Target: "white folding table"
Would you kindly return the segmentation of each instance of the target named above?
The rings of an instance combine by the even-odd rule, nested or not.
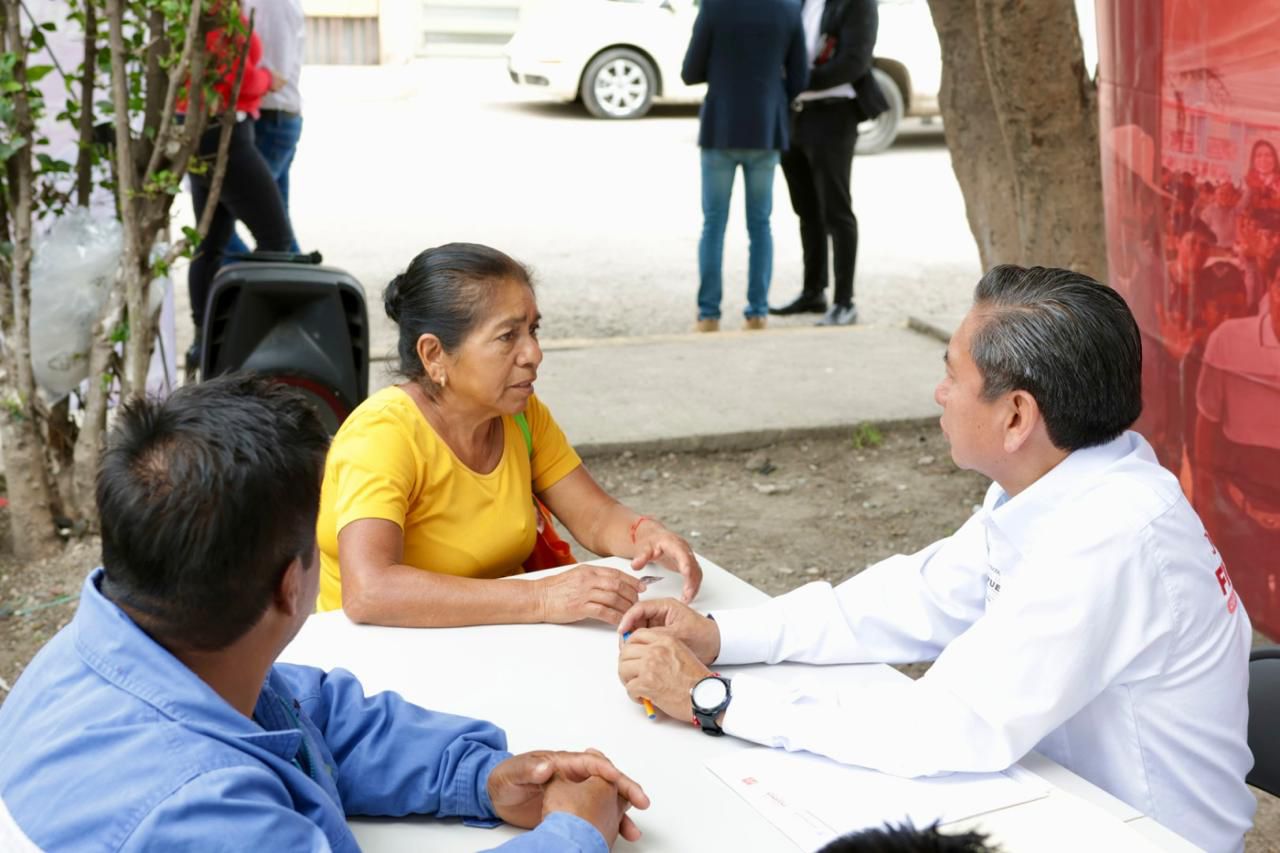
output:
[[[481,626],[449,629],[407,629],[354,625],[340,612],[313,615],[280,660],[353,671],[369,693],[393,689],[409,700],[429,708],[493,721],[507,732],[510,750],[598,748],[643,786],[653,801],[650,810],[632,813],[645,836],[635,845],[619,840],[618,851],[790,851],[796,846],[703,766],[708,759],[752,746],[732,737],[704,737],[687,723],[662,717],[652,722],[626,695],[616,675],[617,637],[613,629],[600,623]],[[987,832],[1009,852],[1191,850],[1198,849],[1149,818],[1048,759],[1032,753],[1019,765],[1046,780],[1049,796],[953,824]],[[509,827],[487,830],[424,817],[398,820],[355,818],[350,824],[361,846],[367,851],[473,851],[495,846],[520,831]],[[703,610],[751,606],[767,599],[765,594],[701,557],[705,581],[694,605]],[[725,668],[725,672],[748,671],[779,679],[794,679],[801,668],[808,677],[838,677],[845,668],[784,664]],[[679,594],[679,581],[674,576],[653,585],[644,597]],[[906,677],[886,665],[864,665],[872,668],[859,676],[891,679]],[[626,566],[617,560],[596,563]]]

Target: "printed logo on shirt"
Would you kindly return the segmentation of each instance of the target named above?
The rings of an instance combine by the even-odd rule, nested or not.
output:
[[[1239,599],[1225,566],[1225,562],[1220,560],[1219,565],[1215,572],[1215,576],[1219,584],[1221,593],[1227,599],[1227,610],[1229,614],[1234,614],[1238,608]],[[1207,532],[1205,534],[1214,556],[1218,556],[1218,552]]]
[[[985,600],[989,607],[999,595],[1001,591],[1002,578],[1001,573],[998,568],[989,565],[987,575],[987,586]]]

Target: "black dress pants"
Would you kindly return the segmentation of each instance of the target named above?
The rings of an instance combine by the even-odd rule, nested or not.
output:
[[[834,304],[852,305],[854,295],[853,283],[857,251],[858,231],[851,198],[851,171],[860,114],[851,98],[834,98],[805,102],[802,110],[793,114],[790,149],[782,154],[781,163],[787,182],[792,206],[799,219],[804,263],[803,296],[814,298],[823,297],[828,281],[828,240],[834,267]]]
[[[189,268],[188,283],[192,315],[198,335],[201,329],[212,282],[220,266],[237,220],[244,222],[253,236],[258,251],[289,252],[293,240],[289,218],[278,188],[268,165],[255,145],[253,122],[247,119],[237,122],[231,136],[225,173],[217,208],[213,215],[208,233],[198,248]],[[197,156],[210,166],[204,175],[191,175],[191,187],[195,217],[199,221],[206,207],[221,128],[216,123],[202,135]]]

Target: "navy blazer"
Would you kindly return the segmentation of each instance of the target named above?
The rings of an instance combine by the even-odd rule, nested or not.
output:
[[[686,84],[708,83],[707,95],[701,109],[699,144],[702,148],[774,150],[785,150],[788,145],[790,102],[805,88],[808,76],[808,63],[799,0],[702,0],[682,69],[682,78]]]

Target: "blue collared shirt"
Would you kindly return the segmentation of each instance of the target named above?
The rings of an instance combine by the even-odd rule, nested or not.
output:
[[[421,709],[389,691],[368,698],[351,673],[282,664],[272,667],[251,719],[240,714],[168,651],[153,641],[99,591],[101,569],[86,579],[76,617],[32,661],[0,709],[0,798],[22,833],[43,850],[115,851],[200,849],[238,851],[254,849],[357,851],[346,816],[422,814],[487,821],[496,817],[486,788],[490,771],[507,757],[505,733],[490,723]],[[576,816],[557,812],[532,831],[501,846],[510,853],[608,850],[598,831]]]

